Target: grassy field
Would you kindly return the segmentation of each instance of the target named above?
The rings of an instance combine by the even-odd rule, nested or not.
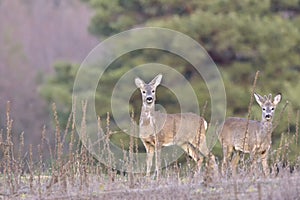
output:
[[[0,143],[1,157],[0,198],[5,199],[300,199],[300,176],[299,172],[300,158],[299,153],[296,160],[290,161],[289,154],[290,146],[298,144],[298,125],[294,133],[288,133],[297,137],[283,137],[278,148],[271,150],[269,162],[271,173],[271,177],[263,177],[261,169],[250,164],[249,158],[245,157],[239,165],[239,173],[236,177],[224,176],[214,173],[207,162],[200,172],[195,173],[195,166],[192,160],[186,156],[186,162],[181,163],[176,162],[163,169],[160,177],[147,177],[143,174],[121,172],[115,169],[113,162],[109,167],[99,163],[79,141],[74,126],[74,115],[70,114],[70,119],[66,129],[61,131],[55,106],[53,106],[56,127],[54,135],[56,143],[53,148],[49,143],[46,129],[41,130],[41,144],[35,147],[31,146],[26,150],[24,146],[24,137],[21,133],[19,140],[13,140],[12,125],[8,104],[7,121],[7,128],[1,131]],[[128,152],[139,151],[135,146],[135,142],[131,142]],[[132,165],[129,159],[123,170],[129,172]],[[109,144],[103,152],[110,153]],[[107,129],[108,134],[106,140],[111,137],[111,131]],[[50,154],[51,159],[44,158],[46,153]]]

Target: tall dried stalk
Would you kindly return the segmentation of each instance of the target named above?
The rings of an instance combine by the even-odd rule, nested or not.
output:
[[[83,184],[84,185],[88,186],[88,178],[87,174],[88,174],[87,170],[88,162],[88,152],[86,148],[86,144],[87,146],[88,144],[87,132],[86,121],[87,101],[83,102],[82,103],[82,110],[83,114],[81,123],[81,127],[80,131],[82,144],[81,146],[80,157],[81,162],[79,163],[81,164],[80,169],[80,188],[82,189]]]
[[[30,144],[29,149],[29,171],[30,175],[29,179],[30,189],[32,193],[34,191],[33,188],[34,174],[33,176],[34,172],[33,157],[33,148],[32,144]]]
[[[200,150],[199,151],[198,153],[200,154],[202,153],[200,148],[200,144],[202,144],[203,143],[201,139],[202,139],[201,137],[201,133],[203,129],[205,129],[204,125],[203,127],[204,123],[201,123],[199,120],[199,129],[197,130],[196,141],[196,150]],[[204,120],[204,116],[206,109],[207,105],[207,101],[206,101],[203,107],[201,116]],[[198,163],[196,163],[199,168],[198,170],[200,171],[201,170],[201,166],[198,166]],[[208,149],[208,145],[206,143],[205,141],[205,143]],[[205,137],[204,137],[205,139],[207,138]],[[208,154],[207,156],[209,156]],[[200,159],[202,159],[201,157]]]
[[[17,164],[15,171],[17,171],[17,177],[19,178],[16,178],[16,184],[18,185],[18,189],[21,182],[21,176],[23,172],[24,165],[24,161],[23,154],[25,148],[23,147],[25,146],[24,139],[24,133],[23,131],[20,135],[19,141],[19,145],[18,154],[17,162],[16,166]]]
[[[280,159],[282,155],[284,140],[284,131],[283,133],[282,131],[279,145],[276,155],[276,160],[275,158],[277,164],[278,163],[280,162]]]
[[[14,151],[12,135],[12,127],[13,121],[10,116],[11,110],[11,106],[9,101],[7,102],[6,113],[6,140],[4,144],[4,173],[6,180],[8,186],[11,194],[15,193],[16,189],[15,184],[15,176],[14,172],[13,167],[15,161],[14,156]]]
[[[68,171],[70,174],[71,180],[71,184],[74,185],[75,183],[76,165],[75,166],[76,159],[74,151],[75,138],[76,124],[75,118],[76,114],[75,106],[73,106],[74,109],[72,111],[72,121],[71,130],[70,139],[69,148],[68,157],[69,167]]]
[[[214,162],[212,162],[213,157],[214,158],[210,152],[209,155],[207,157],[206,168],[204,176],[204,185],[207,186],[208,186],[213,183],[213,182],[216,177],[215,173],[215,169]]]
[[[62,166],[62,151],[61,134],[60,123],[58,117],[56,105],[54,102],[52,105],[52,109],[54,117],[55,127],[55,154],[57,161],[57,167],[58,173]]]
[[[297,110],[296,123],[295,139],[295,143],[297,147],[298,146],[298,142],[299,132],[299,110]]]
[[[157,129],[155,124],[154,123],[154,127],[155,133],[154,131],[155,141],[155,165],[156,165],[155,169],[156,179],[159,180],[160,178],[160,172],[161,174],[160,165],[161,160],[160,151],[160,145],[159,141],[158,134],[156,131]],[[163,130],[161,130],[161,134],[164,135]]]
[[[246,130],[245,135],[243,139],[243,150],[245,147],[246,142],[248,135],[248,131],[249,131],[248,129],[249,123],[251,116],[251,111],[254,99],[254,95],[257,83],[258,78],[260,71],[257,71],[255,75],[255,76],[252,87],[251,93],[250,100],[248,108],[248,113],[247,117]],[[243,164],[244,166],[245,164],[245,155],[244,153],[241,159]]]
[[[134,168],[133,169],[134,157],[134,140],[133,135],[136,135],[135,130],[134,113],[135,112],[132,112],[131,117],[131,126],[130,130],[131,132],[130,136],[129,151],[129,169],[127,169],[127,170],[129,174],[129,187],[132,188],[134,187],[134,178],[133,174]]]
[[[288,113],[288,117],[287,128],[288,132],[287,130],[287,136],[285,138],[285,143],[284,147],[285,145],[284,152],[284,161],[283,159],[284,165],[285,167],[289,167],[289,159],[288,161],[290,149],[289,148],[291,141],[290,142],[290,137],[291,127],[290,129],[291,122],[291,118],[292,112],[289,108]]]
[[[43,161],[42,150],[41,145],[37,145],[39,146],[36,148],[38,148],[39,160],[39,164],[37,172],[37,178],[38,178],[37,182],[38,190],[39,197],[41,200],[42,196],[42,192],[41,179],[42,169]]]
[[[97,133],[98,139],[95,144],[96,145],[98,146],[98,155],[97,153],[98,157],[97,156],[98,160],[98,161],[103,160],[103,155],[102,150],[103,152],[103,146],[101,145],[104,141],[105,136],[104,138],[103,133],[103,132],[101,124],[101,122],[102,124],[101,119],[99,115],[97,119],[97,123],[98,135]],[[98,170],[99,170],[97,174],[100,176],[101,176],[101,165],[98,165],[97,171]]]
[[[115,181],[116,172],[115,169],[115,165],[114,161],[113,154],[111,151],[110,146],[110,138],[112,134],[111,130],[110,129],[110,116],[108,112],[107,111],[106,124],[106,132],[105,137],[104,152],[103,151],[101,152],[106,153],[106,155],[103,155],[107,157],[108,170],[108,174],[110,178],[111,183]]]
[[[141,167],[139,161],[139,155],[138,142],[138,138],[136,137],[134,141],[135,142],[134,146],[135,144],[135,153],[136,157],[135,158],[136,165],[140,170]]]

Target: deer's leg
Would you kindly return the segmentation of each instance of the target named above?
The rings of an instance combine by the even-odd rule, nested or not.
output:
[[[235,176],[236,176],[237,172],[237,167],[239,162],[240,156],[240,152],[238,151],[237,150],[234,154],[234,155],[231,162],[232,170],[232,175]]]
[[[200,171],[203,163],[204,158],[202,155],[198,156],[197,160],[198,159],[197,161],[196,159],[198,171]]]
[[[233,146],[225,146],[223,143],[223,154],[222,169],[222,174],[223,176],[227,174],[225,173],[228,172],[228,164],[232,154],[233,150]]]
[[[142,141],[144,142],[143,143],[145,147],[147,154],[146,163],[147,167],[146,172],[146,176],[150,176],[151,169],[152,165],[153,157],[155,151],[155,147],[154,146],[147,142]]]
[[[186,144],[185,144],[181,146],[186,153],[190,156],[192,157],[192,158],[197,164],[198,171],[200,171],[203,161],[203,156],[199,153],[197,152],[195,147],[192,144],[188,143]]]
[[[258,171],[258,161],[259,161],[258,159],[260,155],[259,154],[258,155],[256,151],[252,151],[250,154],[251,168],[250,168],[253,173],[256,174]],[[260,160],[261,162],[263,161],[261,160]]]
[[[211,172],[213,172],[213,176],[216,178],[219,177],[219,172],[218,165],[217,165],[215,156],[211,153],[207,156],[207,160],[206,167],[210,169],[210,170],[214,170]]]
[[[270,173],[270,171],[268,163],[268,151],[265,151],[267,152],[263,152],[265,153],[261,155],[261,159],[264,175],[267,177],[269,177]]]

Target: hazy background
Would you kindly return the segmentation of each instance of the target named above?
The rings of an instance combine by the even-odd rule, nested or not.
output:
[[[53,74],[53,64],[59,60],[66,60],[80,63],[94,46],[98,44],[98,40],[90,34],[88,32],[87,28],[93,13],[87,5],[77,0],[68,1],[54,0],[5,0],[0,2],[0,108],[0,123],[2,128],[4,128],[6,117],[5,113],[7,100],[11,102],[11,114],[14,121],[14,135],[19,135],[23,130],[26,138],[26,143],[31,143],[36,144],[40,142],[40,137],[43,124],[51,129],[51,115],[48,109],[50,102],[46,102],[41,96],[38,91],[41,83],[51,74]]]
[[[290,102],[279,121],[279,125],[273,134],[273,145],[278,145],[282,133],[294,137],[298,122],[297,113],[300,107],[300,4],[298,0],[252,0],[244,1],[232,0],[228,1],[220,0],[203,1],[193,0],[157,0],[153,1],[137,0],[128,1],[94,0],[0,0],[0,123],[5,133],[5,107],[7,101],[11,102],[12,108],[11,113],[14,120],[13,133],[16,138],[24,130],[26,144],[39,144],[42,126],[47,125],[47,129],[51,134],[53,125],[53,115],[51,111],[51,106],[54,101],[57,105],[60,122],[63,130],[70,112],[73,82],[79,65],[90,51],[94,47],[103,39],[125,30],[136,27],[153,26],[168,28],[179,31],[189,36],[198,42],[205,48],[220,70],[226,88],[227,102],[227,116],[247,117],[248,108],[253,81],[256,71],[260,71],[256,91],[261,94],[276,93],[282,92],[283,99],[279,106],[278,110],[282,109],[286,101]],[[97,114],[103,118],[110,112],[110,101],[111,93],[115,84],[124,73],[136,66],[147,63],[156,62],[170,66],[184,75],[195,90],[201,107],[207,102],[210,108],[210,97],[205,84],[199,75],[189,63],[175,55],[165,52],[149,49],[129,53],[117,59],[109,68],[102,77],[103,87],[97,90],[96,101]],[[158,103],[165,107],[169,113],[179,112],[178,102],[175,95],[163,87],[158,87]],[[138,118],[140,107],[140,96],[138,90],[132,95],[130,103]],[[254,102],[250,118],[260,119],[261,115],[260,109]],[[121,137],[126,144],[125,135],[113,135],[117,142]],[[210,109],[207,108],[204,117],[210,120]],[[294,146],[293,151],[297,152],[299,147]],[[111,128],[117,131],[117,126]],[[276,113],[277,121],[280,116]]]

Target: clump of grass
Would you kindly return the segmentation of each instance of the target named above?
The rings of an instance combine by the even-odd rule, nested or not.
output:
[[[3,132],[1,129],[0,140],[0,149],[3,154],[3,156],[1,164],[1,169],[4,175],[4,179],[6,183],[7,188],[6,193],[11,194],[15,194],[20,189],[21,181],[21,176],[23,172],[24,164],[23,160],[22,155],[21,155],[24,148],[24,137],[23,133],[20,134],[19,141],[19,145],[15,147],[14,145],[13,138],[13,133],[12,129],[13,125],[13,121],[11,118],[10,111],[11,113],[11,107],[10,102],[7,102],[6,109],[6,138],[4,141],[3,136]],[[18,147],[18,152],[16,157],[14,149]]]
[[[29,199],[36,198],[42,199],[51,198],[59,199],[64,198],[113,198],[137,198],[151,199],[156,198],[173,198],[194,199],[198,198],[213,199],[221,198],[230,199],[266,199],[270,198],[277,199],[286,195],[290,198],[295,198],[299,196],[300,175],[298,167],[291,173],[281,164],[285,162],[291,166],[290,155],[291,147],[298,144],[298,129],[299,112],[297,110],[296,129],[287,129],[288,133],[282,132],[280,146],[272,152],[270,161],[272,167],[276,164],[281,165],[277,177],[263,179],[258,176],[253,177],[249,171],[247,162],[240,166],[240,172],[235,179],[219,177],[215,173],[215,167],[211,161],[212,155],[207,157],[203,173],[194,175],[196,163],[187,156],[184,163],[178,161],[162,170],[158,179],[148,179],[142,174],[135,173],[134,166],[146,167],[144,162],[136,164],[139,160],[134,154],[139,152],[134,123],[134,113],[132,112],[132,121],[130,126],[131,135],[128,141],[130,145],[121,142],[124,154],[123,159],[124,165],[121,172],[117,170],[114,155],[111,149],[111,138],[114,133],[110,127],[111,120],[108,113],[105,121],[104,137],[100,134],[98,139],[102,141],[104,145],[98,146],[99,157],[106,158],[108,162],[103,166],[89,150],[93,144],[87,136],[86,111],[87,102],[83,102],[81,111],[73,110],[69,117],[66,127],[62,129],[55,103],[53,106],[53,116],[55,124],[55,129],[53,134],[49,132],[45,126],[41,129],[41,143],[36,146],[31,145],[26,150],[24,144],[26,140],[23,132],[18,136],[18,140],[13,141],[13,121],[10,115],[10,103],[7,104],[6,123],[6,129],[0,131],[0,151],[3,156],[0,165],[2,175],[0,179],[0,196],[7,198]],[[81,136],[80,140],[76,133],[75,122],[75,112],[84,112],[79,129]],[[48,137],[55,137],[55,145],[51,146]],[[295,161],[294,166],[300,165],[300,156],[298,151],[298,160]],[[98,118],[98,130],[102,129],[100,116]],[[46,157],[45,153],[49,154],[50,160]],[[37,158],[33,153],[37,151]]]
[[[219,177],[218,169],[215,165],[214,159],[216,158],[210,153],[207,158],[206,167],[204,176],[203,181],[205,186],[211,186],[218,181]]]

